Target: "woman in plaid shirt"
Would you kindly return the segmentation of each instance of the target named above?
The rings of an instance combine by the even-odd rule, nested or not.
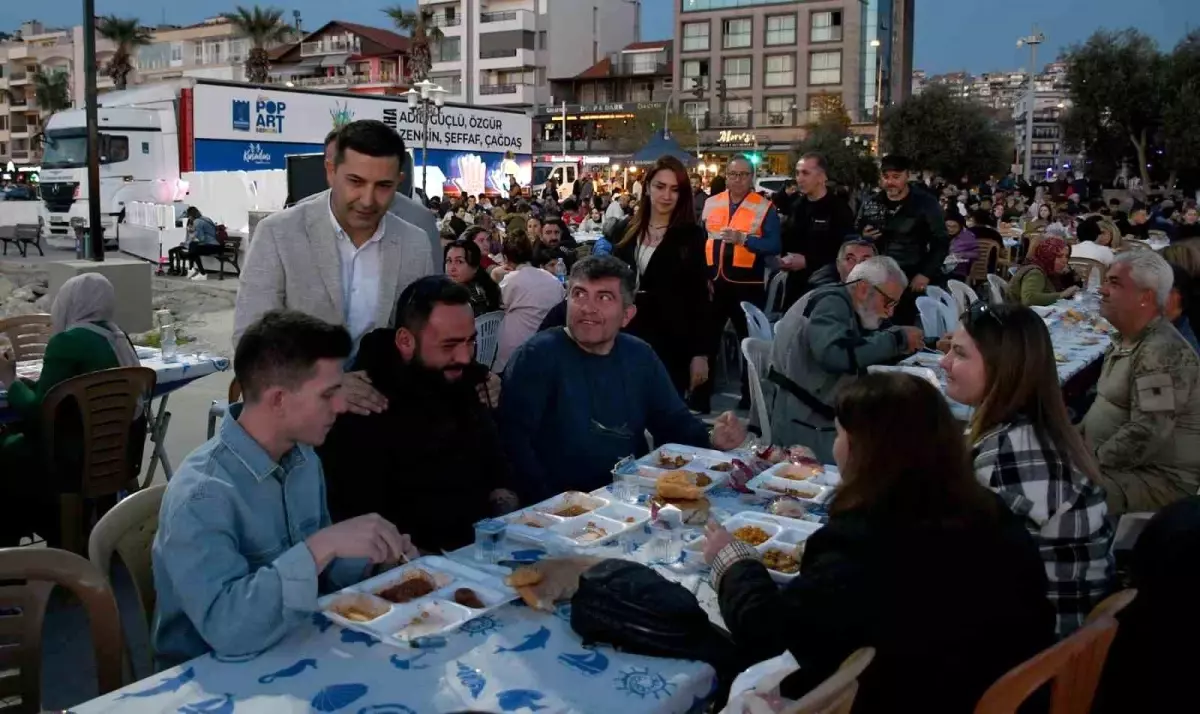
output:
[[[988,305],[979,301],[965,313],[942,365],[947,375],[947,396],[976,408],[970,426],[975,471],[979,481],[996,492],[1017,515],[1021,516],[1040,546],[1049,582],[1048,598],[1057,611],[1057,634],[1063,638],[1081,626],[1093,606],[1109,593],[1113,583],[1113,562],[1110,553],[1113,530],[1106,518],[1105,492],[1097,482],[1098,464],[1069,420],[1058,379],[1052,343],[1044,322],[1031,309],[1017,305]]]

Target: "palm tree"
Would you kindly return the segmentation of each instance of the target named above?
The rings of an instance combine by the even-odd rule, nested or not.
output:
[[[33,76],[36,98],[40,110],[44,115],[49,116],[59,111],[70,108],[72,102],[70,94],[70,87],[67,72],[60,70],[51,70],[39,69]]]
[[[97,23],[97,35],[110,41],[117,47],[104,72],[113,80],[115,87],[119,90],[126,89],[128,76],[133,71],[132,54],[137,47],[148,45],[151,40],[150,30],[141,26],[137,18],[120,18],[113,15],[100,17]]]
[[[262,8],[256,5],[251,10],[239,5],[232,15],[226,15],[229,22],[242,34],[249,38],[252,47],[244,64],[247,82],[263,84],[269,80],[270,62],[268,48],[290,39],[293,28],[281,20],[284,11],[274,7]]]
[[[407,31],[411,39],[411,44],[409,65],[412,81],[426,80],[432,64],[431,43],[441,41],[444,36],[440,28],[433,24],[433,13],[426,9],[407,10],[397,5],[383,9],[399,29]]]

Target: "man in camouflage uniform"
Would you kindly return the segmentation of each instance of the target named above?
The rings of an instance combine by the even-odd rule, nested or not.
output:
[[[1200,480],[1200,357],[1161,313],[1174,279],[1170,265],[1153,251],[1137,250],[1119,254],[1107,273],[1101,292],[1101,311],[1117,331],[1105,357],[1096,400],[1082,422],[1083,433],[1096,453],[1111,515],[1141,511],[1155,511],[1171,502],[1196,494]]]

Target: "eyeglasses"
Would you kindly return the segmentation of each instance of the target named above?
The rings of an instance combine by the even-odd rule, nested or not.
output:
[[[989,304],[981,300],[970,304],[966,313],[966,317],[970,324],[974,324],[985,316],[994,319],[999,326],[1003,327],[1005,323],[1002,317],[993,310]]]
[[[898,304],[898,300],[892,297],[877,285],[871,285],[884,299],[884,307],[889,310],[894,308]]]
[[[748,178],[752,175],[750,172],[741,171],[737,172],[727,172],[725,177],[732,179],[741,179]]]

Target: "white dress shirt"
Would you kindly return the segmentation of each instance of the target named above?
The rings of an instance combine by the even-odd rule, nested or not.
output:
[[[330,219],[334,227],[341,270],[345,325],[356,345],[362,336],[376,327],[374,320],[380,297],[380,242],[384,233],[384,221],[381,220],[375,232],[368,241],[357,248],[339,223],[330,205]]]

